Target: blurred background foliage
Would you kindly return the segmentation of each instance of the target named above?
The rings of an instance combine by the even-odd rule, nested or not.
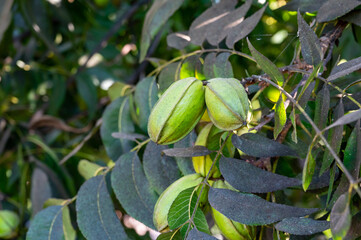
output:
[[[20,221],[14,237],[18,239],[24,239],[31,217],[41,210],[46,199],[51,197],[67,199],[74,196],[85,179],[78,171],[79,160],[85,159],[103,166],[110,166],[115,163],[107,156],[99,135],[99,120],[110,99],[120,95],[119,90],[127,83],[131,92],[135,83],[156,67],[158,62],[167,61],[187,52],[200,49],[193,44],[180,51],[167,46],[166,36],[170,33],[188,30],[193,20],[216,1],[206,0],[193,1],[186,0],[178,11],[170,18],[152,43],[149,53],[152,60],[139,63],[139,49],[142,26],[151,1],[110,0],[13,0],[0,2],[0,130],[0,209],[12,210],[18,214]],[[297,12],[278,9],[287,3],[283,0],[268,0],[269,5],[259,24],[248,37],[256,49],[280,66],[289,65],[292,61],[297,43]],[[340,59],[352,59],[361,55],[361,28],[354,25],[347,28],[339,40],[342,44],[335,46],[332,66]],[[235,77],[240,79],[259,72],[256,64],[238,56],[232,56],[230,60],[232,64]],[[265,0],[254,0],[247,17],[254,13],[264,4]],[[235,49],[242,52],[249,53],[245,39],[235,44]],[[280,165],[282,174],[292,176],[286,165]],[[78,146],[82,147],[69,159],[63,159]],[[307,12],[304,19],[308,22],[316,15]],[[121,19],[136,7],[126,22]],[[322,26],[318,26],[316,33],[322,32]],[[86,136],[90,137],[83,141]]]

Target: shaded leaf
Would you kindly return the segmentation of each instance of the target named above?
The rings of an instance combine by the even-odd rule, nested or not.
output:
[[[197,77],[196,74],[197,76],[196,72],[202,67],[201,61],[200,61],[198,56],[197,55],[193,55],[185,60],[182,64],[180,71],[179,78],[182,79],[190,77]]]
[[[360,69],[361,69],[361,57],[359,57],[338,65],[333,68],[331,72],[329,78],[328,76],[328,81],[332,81],[344,76],[345,76]]]
[[[214,5],[201,14],[200,16],[193,21],[190,27],[189,31],[189,35],[191,38],[191,42],[197,45],[202,45],[208,34],[218,34],[213,31],[220,31],[213,28],[214,22],[219,21],[232,11],[237,4],[237,0],[224,0],[219,3]]]
[[[232,220],[249,225],[264,225],[273,223],[289,217],[301,217],[315,212],[319,209],[314,209],[300,208],[269,202],[253,194],[246,194],[225,189],[220,189],[210,188],[208,198],[211,206]]]
[[[353,216],[351,221],[351,225],[347,234],[344,238],[344,240],[352,240],[357,238],[361,236],[361,212],[359,212]]]
[[[347,141],[347,143],[346,147],[344,151],[344,160],[343,158],[344,165],[348,171],[349,171],[353,178],[357,179],[359,176],[361,160],[361,142],[360,125],[360,121],[358,121],[355,126]]]
[[[178,62],[174,62],[176,63],[172,63],[165,67],[160,73],[158,77],[159,90],[161,94],[162,93],[171,85],[171,84],[177,80],[179,80],[179,76],[177,75],[178,69],[180,63]]]
[[[181,240],[183,239],[180,233],[180,231],[172,231],[174,232],[169,232],[160,234],[157,238],[157,240]]]
[[[356,24],[356,25],[361,27],[361,10],[355,10],[347,14],[341,18],[342,20],[350,23]]]
[[[290,218],[287,218],[276,224],[275,223],[275,228],[280,231],[287,232],[291,234],[298,235],[311,235],[320,232],[324,231],[330,228],[330,223],[327,221],[316,220],[308,218],[299,218],[294,217]]]
[[[301,45],[302,56],[308,64],[316,66],[317,65],[321,62],[323,58],[323,54],[318,37],[315,33],[305,21],[299,12],[297,17],[298,21],[298,33]]]
[[[301,92],[303,91],[303,94],[298,98],[298,102],[300,106],[301,106],[304,110],[311,96],[312,92],[315,87],[315,81],[311,82],[310,83],[307,87],[308,88],[304,88],[304,92],[303,89]],[[296,111],[296,115],[297,114],[301,113],[299,109],[297,107]]]
[[[315,112],[314,121],[318,128],[320,129],[324,129],[327,123],[328,118],[328,114],[330,103],[330,92],[329,92],[327,84],[324,84],[323,88],[318,92],[316,98],[315,103],[316,101]]]
[[[353,111],[341,117],[336,121],[332,124],[325,128],[324,130],[328,130],[332,128],[337,126],[344,125],[351,123],[361,118],[361,109],[355,111]]]
[[[190,174],[195,173],[195,170],[194,170],[191,157],[175,157],[177,163],[179,168],[180,169],[184,176]],[[174,148],[185,148],[193,146],[195,142],[196,138],[196,135],[193,130],[192,132],[180,141],[179,141],[174,144]]]
[[[164,155],[161,152],[169,147],[162,145],[158,145],[152,141],[147,144],[143,157],[143,163],[145,174],[151,186],[155,189],[158,194],[161,194],[170,184],[174,182],[181,177],[177,164],[173,158]]]
[[[309,149],[303,168],[302,177],[302,185],[305,192],[308,188],[310,184],[315,171],[316,163],[314,158],[312,155],[312,149]]]
[[[120,221],[115,213],[114,207],[109,193],[106,184],[105,176],[96,176],[86,181],[80,188],[77,197],[76,203],[77,221],[79,228],[84,236],[89,240],[96,239],[127,239],[126,235]]]
[[[49,105],[49,114],[54,115],[57,113],[64,100],[66,92],[66,81],[63,76],[55,75],[52,82],[52,88],[53,90],[50,96]]]
[[[291,178],[280,175],[267,171],[261,169],[251,164],[241,160],[229,158],[221,157],[219,164],[220,170],[225,180],[231,185],[238,190],[242,192],[259,193],[264,193],[271,192],[284,189],[288,187],[296,186],[301,184],[300,180],[295,178]]]
[[[284,78],[283,74],[279,71],[276,65],[263,55],[255,49],[248,39],[247,38],[248,45],[253,57],[254,57],[257,63],[265,73],[269,75],[271,79],[279,85],[282,86],[283,82],[284,82]]]
[[[347,233],[351,225],[351,219],[352,217],[350,213],[348,193],[343,193],[338,199],[335,203],[331,211],[330,219],[330,223],[332,234],[335,239],[343,239],[343,238]]]
[[[197,230],[198,229],[194,228],[189,232],[187,239],[188,240],[216,240],[216,238],[205,233]]]
[[[235,43],[244,38],[250,33],[252,32],[259,22],[268,4],[265,5],[251,16],[247,18],[237,26],[233,27],[227,37],[226,42],[227,47],[232,48]],[[265,71],[263,68],[262,69]]]
[[[190,37],[188,34],[188,32],[175,32],[177,33],[172,33],[167,36],[167,43],[169,47],[171,47],[175,48],[179,50],[183,49],[190,44]]]
[[[94,116],[94,115],[96,111],[97,101],[97,91],[95,86],[90,76],[86,73],[80,73],[76,78],[76,84],[79,94],[84,101],[88,109],[90,119]]]
[[[141,129],[145,132],[147,132],[147,129],[148,119],[151,111],[158,99],[158,91],[155,77],[148,77],[143,79],[137,84],[134,95],[135,104],[137,108],[139,111],[139,124]]]
[[[214,69],[215,67],[216,61],[216,57],[217,53],[213,52],[212,52],[208,54],[207,54],[204,60],[203,69],[204,74],[206,78],[207,79],[211,79],[216,77]]]
[[[138,139],[140,140],[144,140],[148,138],[144,135],[135,133],[125,133],[119,132],[115,132],[110,135],[114,138],[130,140],[135,141]]]
[[[198,195],[194,192],[196,191],[194,187],[181,191],[172,204],[169,210],[168,217],[168,224],[170,229],[175,229],[181,227],[187,229],[189,224],[189,222],[183,226],[184,222],[185,223],[189,220],[193,213],[197,201]],[[198,207],[195,214],[194,219],[194,223],[197,229],[203,232],[210,234],[210,233],[206,218],[202,210]]]
[[[1,23],[0,28],[0,43],[2,42],[3,36],[11,22],[12,18],[12,13],[11,8],[13,4],[13,0],[6,0],[0,2],[0,19]]]
[[[211,32],[207,32],[207,39],[210,44],[216,46],[227,36],[231,34],[234,30],[235,26],[236,27],[243,22],[246,14],[250,8],[252,4],[252,0],[246,0],[246,1],[243,5],[216,21],[212,24]]]
[[[157,33],[160,29],[167,21],[173,14],[182,4],[184,0],[157,0],[159,1],[154,1],[151,7],[147,12],[142,30],[141,42],[140,53],[140,61],[143,61],[146,55],[152,39]]]
[[[343,125],[339,125],[330,131],[328,139],[328,142],[330,142],[330,145],[337,155],[339,153],[342,141],[343,127]],[[320,171],[320,175],[330,167],[334,159],[329,150],[327,149],[326,149],[323,157],[322,164]],[[337,121],[338,119],[344,115],[344,110],[342,100],[342,98],[339,103],[336,107],[333,114],[333,121]]]
[[[320,22],[325,22],[333,20],[339,17],[344,15],[352,10],[358,6],[361,5],[361,2],[357,0],[341,0],[343,1],[335,0],[328,0],[322,5],[318,11],[317,17],[317,21]]]
[[[195,147],[181,148],[175,148],[167,149],[163,150],[163,153],[168,156],[179,157],[191,157],[204,156],[208,155],[213,152],[203,146],[193,146]]]
[[[113,160],[117,160],[122,153],[130,150],[134,144],[130,141],[125,139],[117,139],[112,136],[112,133],[116,132],[127,133],[134,133],[134,126],[130,115],[129,108],[129,99],[126,97],[120,97],[112,102],[105,110],[102,117],[103,121],[100,131],[102,141],[106,150],[108,156]]]
[[[274,139],[277,139],[278,136],[281,132],[283,128],[286,123],[287,119],[286,110],[284,104],[283,98],[281,93],[276,104],[275,111],[274,119],[275,123],[274,130]]]
[[[224,52],[226,53],[221,53],[217,55],[214,68],[215,76],[215,77],[222,78],[234,78],[232,66],[228,59],[231,55],[230,53]]]
[[[46,200],[52,197],[52,192],[50,183],[48,177],[44,171],[39,168],[35,168],[32,175],[31,180],[31,192],[32,212],[32,216],[33,216],[41,210],[42,210],[44,204]]]
[[[328,0],[320,0],[316,1],[312,0],[293,0],[289,2],[284,6],[279,9],[293,11],[308,12],[313,12],[318,11],[318,9]]]
[[[126,96],[132,89],[132,87],[131,86],[121,82],[114,82],[109,88],[107,92],[110,99],[113,101],[120,97]]]
[[[247,133],[240,136],[234,135],[232,137],[232,142],[234,146],[242,151],[248,155],[256,157],[264,157],[287,156],[297,156],[296,152],[287,146],[274,141],[262,136],[258,134]]]
[[[130,152],[121,156],[117,162],[112,172],[111,179],[111,183],[116,196],[120,203],[127,213],[139,221],[152,228],[154,228],[153,223],[153,210],[158,197],[154,191],[150,186],[146,177],[139,159],[135,152]]]
[[[41,211],[36,215],[32,221],[29,229],[27,233],[26,239],[31,240],[62,240],[64,236],[63,228],[62,215],[62,206],[51,206]]]

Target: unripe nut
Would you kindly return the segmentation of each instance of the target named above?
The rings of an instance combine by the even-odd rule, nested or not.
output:
[[[3,239],[8,239],[12,238],[16,236],[16,231],[15,231],[18,226],[20,221],[18,215],[15,213],[11,211],[7,210],[1,210],[0,213],[0,238]]]
[[[170,144],[178,141],[185,137],[195,126],[199,121],[205,110],[205,90],[202,81],[198,80],[194,77],[190,77],[177,81],[170,86],[164,93],[155,105],[149,117],[148,124],[148,133],[152,141],[153,141],[159,144]]]
[[[237,79],[231,78],[215,78],[208,81],[205,92],[205,98],[208,114],[214,125],[223,130],[229,131],[237,129],[243,125],[246,124],[247,116],[249,109],[249,102],[247,94],[245,90],[241,84]]]

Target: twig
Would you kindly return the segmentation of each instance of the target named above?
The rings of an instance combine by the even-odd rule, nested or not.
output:
[[[94,127],[84,138],[74,149],[59,162],[59,165],[61,165],[63,164],[78,152],[83,146],[96,132],[102,123],[102,118],[98,119]]]

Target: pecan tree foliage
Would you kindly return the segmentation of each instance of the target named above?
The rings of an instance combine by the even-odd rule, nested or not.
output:
[[[176,57],[164,59],[156,58],[156,50],[165,28],[169,28],[169,20],[186,4],[181,0],[158,0],[151,3],[140,1],[128,6],[93,47],[84,63],[61,79],[53,80],[61,92],[75,84],[92,118],[96,115],[97,94],[92,73],[86,66],[97,52],[111,55],[113,45],[105,45],[118,29],[146,3],[150,6],[145,17],[140,40],[139,65],[125,82],[116,82],[108,89],[109,97],[100,102],[100,107],[107,105],[93,127],[75,128],[54,117],[38,112],[27,127],[31,133],[20,138],[24,145],[17,148],[19,163],[24,152],[31,166],[32,178],[31,200],[35,214],[31,219],[27,239],[97,239],[149,239],[149,236],[139,237],[125,227],[119,216],[127,214],[151,228],[162,232],[157,239],[214,239],[221,234],[227,239],[317,239],[321,238],[356,239],[361,236],[360,202],[361,194],[360,185],[361,137],[360,132],[361,104],[359,72],[361,65],[360,49],[354,49],[355,58],[341,61],[342,52],[350,38],[344,38],[343,33],[356,39],[360,37],[361,15],[358,0],[291,1],[279,9],[273,10],[266,4],[259,4],[252,1],[222,0],[202,12],[185,28],[166,35],[167,51],[176,53]],[[148,119],[154,106],[173,83],[186,78],[204,82],[204,87],[214,79],[235,80],[249,100],[249,110],[240,127],[231,130],[219,128],[213,118],[205,114],[193,124],[188,135],[168,145],[159,145],[149,139]],[[267,46],[252,35],[260,26],[262,18],[277,17],[273,11],[290,12],[297,24],[297,33],[285,48],[293,52],[292,58],[279,61],[267,57]],[[45,126],[76,134],[86,133],[74,149],[67,154],[57,153],[40,136],[30,134]],[[71,164],[80,150],[99,129],[108,164],[101,164],[85,154],[80,157],[87,159]],[[31,23],[34,33],[55,56],[55,62],[63,63],[62,53]],[[75,167],[86,180],[76,191],[65,167]],[[30,15],[25,1],[18,1],[18,6],[29,23],[37,16]],[[37,160],[33,145],[37,146],[50,158],[44,163]],[[14,126],[10,124],[0,137],[8,139]],[[27,174],[20,178],[21,186],[25,187],[30,166],[25,164]],[[7,235],[13,238],[19,221],[15,222]],[[50,101],[51,109],[56,112],[62,104]],[[21,210],[20,219],[30,219],[25,210]],[[11,197],[4,195],[4,203],[12,205]],[[55,198],[50,189],[56,189],[60,198]],[[20,198],[20,203],[25,205],[26,197]],[[67,71],[60,67],[53,72]]]

